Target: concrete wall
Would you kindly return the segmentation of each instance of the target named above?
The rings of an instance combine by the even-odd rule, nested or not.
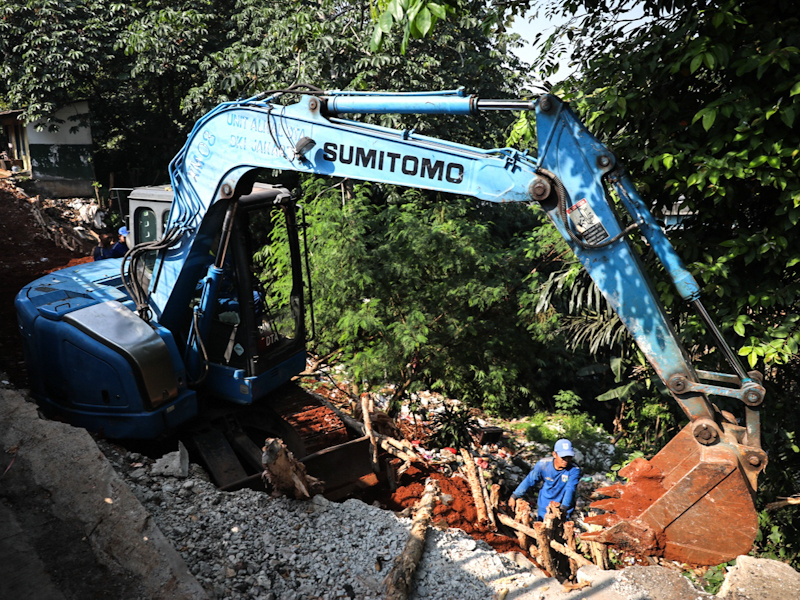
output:
[[[46,127],[37,132],[37,123],[29,124],[26,129],[31,168],[31,176],[34,181],[24,187],[31,193],[55,197],[94,196],[92,184],[95,179],[91,158],[92,154],[92,140],[91,127],[87,125],[72,131],[77,126],[77,121],[69,119],[88,112],[88,102],[80,101],[69,105],[59,110],[55,116],[65,122],[59,126],[59,131],[51,132]]]

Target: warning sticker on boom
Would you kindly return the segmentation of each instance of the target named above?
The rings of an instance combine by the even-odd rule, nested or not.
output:
[[[579,201],[567,209],[567,213],[578,232],[588,244],[596,244],[608,238],[608,232],[603,226],[596,214],[584,198]]]

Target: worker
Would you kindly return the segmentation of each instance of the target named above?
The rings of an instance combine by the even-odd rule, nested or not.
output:
[[[574,450],[571,442],[566,439],[559,439],[556,443],[551,457],[545,458],[538,461],[533,469],[514,491],[508,501],[508,505],[511,509],[515,508],[516,500],[522,497],[538,483],[542,482],[537,504],[537,521],[543,521],[550,502],[555,502],[565,509],[568,519],[574,510],[576,501],[576,490],[581,474],[581,469],[574,461]]]
[[[93,252],[93,260],[97,261],[111,258],[112,254],[112,244],[113,238],[111,234],[101,234],[98,245],[95,248]]]
[[[126,226],[121,226],[118,231],[118,241],[113,247],[111,251],[111,257],[115,258],[122,257],[128,252],[128,247],[126,241],[126,239],[129,234],[129,232]]]

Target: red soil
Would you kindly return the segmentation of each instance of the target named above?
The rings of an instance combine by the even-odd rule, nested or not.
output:
[[[434,509],[433,525],[442,528],[453,527],[464,531],[476,540],[483,540],[498,552],[503,553],[512,551],[523,552],[515,539],[492,531],[489,527],[478,524],[476,511],[468,483],[458,476],[448,477],[438,473],[427,474],[411,466],[404,474],[402,481],[413,478],[413,482],[398,488],[384,503],[390,510],[399,511],[415,505],[422,496],[424,489],[424,479],[428,476],[437,481],[442,494],[453,498],[450,502],[439,502]]]

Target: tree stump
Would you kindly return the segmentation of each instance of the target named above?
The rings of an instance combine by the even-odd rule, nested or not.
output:
[[[265,470],[263,476],[274,488],[273,494],[291,495],[297,499],[308,498],[320,493],[324,490],[323,482],[307,474],[304,465],[295,459],[292,453],[286,447],[282,441],[276,438],[267,438],[262,449],[262,463]]]
[[[531,526],[532,517],[531,516],[531,506],[526,500],[518,499],[515,504],[515,521],[527,527]],[[517,530],[517,537],[520,547],[525,551],[529,551],[531,544],[531,539],[522,530]]]

